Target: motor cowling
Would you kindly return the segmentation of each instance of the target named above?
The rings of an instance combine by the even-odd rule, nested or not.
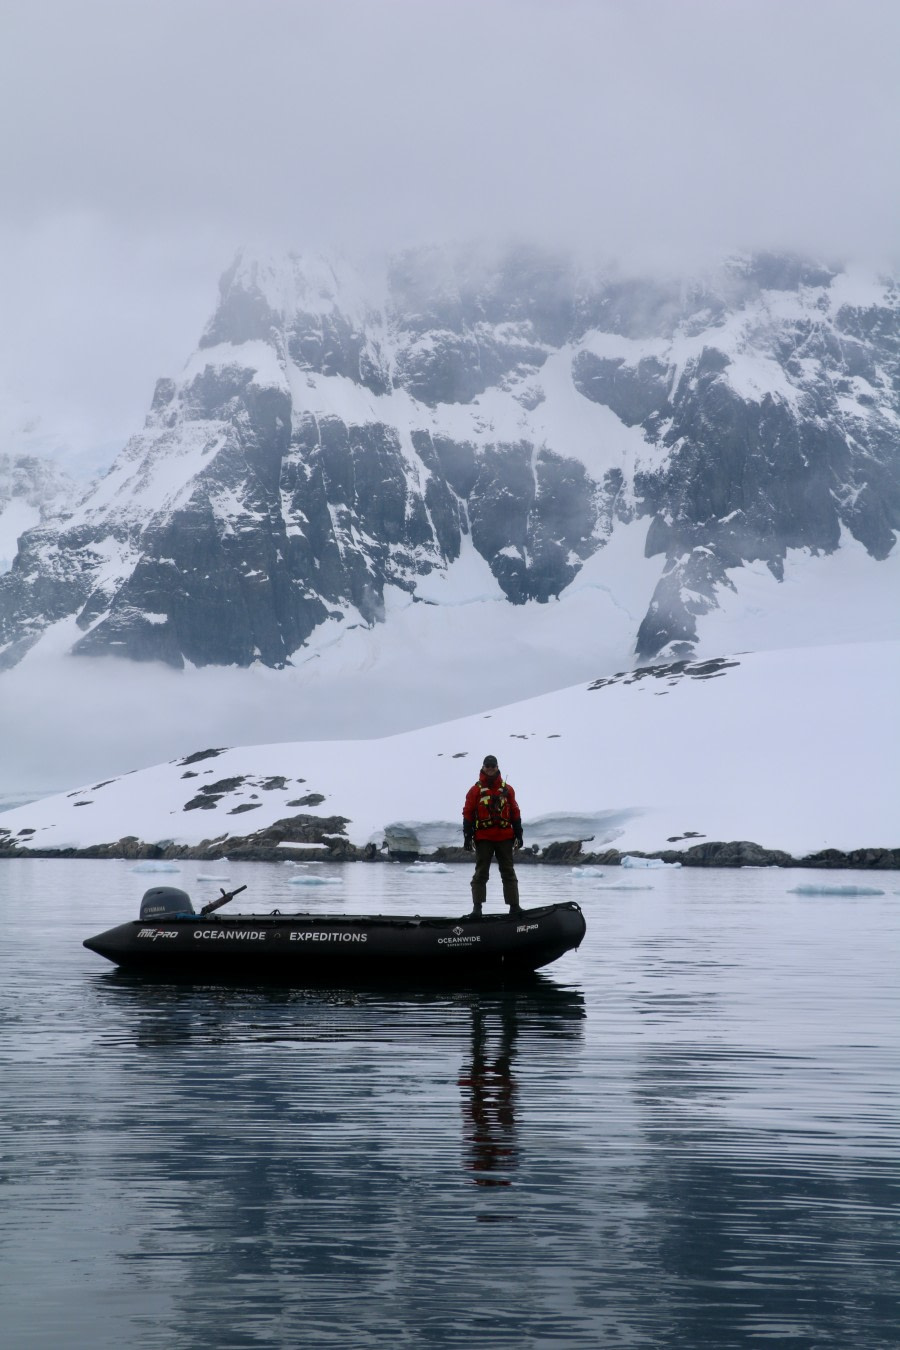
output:
[[[189,895],[183,890],[170,886],[157,886],[146,891],[142,898],[140,910],[140,921],[150,921],[195,914]]]

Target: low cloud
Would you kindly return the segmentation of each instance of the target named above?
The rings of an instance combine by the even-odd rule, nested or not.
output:
[[[159,0],[127,6],[116,0],[6,0],[0,86],[4,204],[0,222],[0,399],[56,427],[61,446],[116,448],[141,424],[156,376],[177,373],[214,305],[217,278],[247,239],[302,249],[382,250],[423,241],[510,235],[584,248],[641,267],[695,267],[724,249],[764,246],[880,261],[895,255],[900,196],[898,174],[900,8],[891,0],[628,0],[227,0]]]
[[[900,12],[892,0],[750,0],[559,0],[376,0],[155,0],[153,5],[122,5],[115,0],[12,5],[2,97],[5,125],[17,128],[3,148],[7,212],[27,221],[79,209],[131,228],[201,229],[216,224],[231,248],[250,232],[318,246],[337,239],[356,244],[506,229],[607,242],[610,248],[703,247],[777,241],[835,249],[892,247],[898,205],[896,52],[900,43]]]

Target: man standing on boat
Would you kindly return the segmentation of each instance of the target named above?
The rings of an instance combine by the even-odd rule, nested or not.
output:
[[[521,913],[517,879],[513,863],[513,850],[522,847],[523,837],[520,811],[512,787],[502,779],[496,756],[489,755],[484,758],[478,781],[468,790],[463,811],[464,845],[466,851],[475,851],[475,869],[471,882],[473,901],[473,917],[480,917],[486,896],[487,883],[493,857],[497,859],[503,890],[503,897],[511,916]]]

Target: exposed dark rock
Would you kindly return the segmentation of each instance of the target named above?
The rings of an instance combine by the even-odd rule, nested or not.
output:
[[[200,792],[206,795],[211,795],[215,794],[222,795],[226,794],[234,790],[246,781],[245,776],[232,776],[201,787]]]
[[[550,863],[558,863],[578,861],[583,861],[581,841],[554,842],[544,848],[541,856],[543,861]]]
[[[214,809],[221,798],[217,796],[208,796],[198,795],[184,805],[183,810],[188,811],[198,809]]]
[[[416,836],[403,836],[395,829],[381,850],[372,845],[354,846],[346,837],[347,818],[299,815],[278,820],[271,826],[247,836],[222,835],[194,846],[142,842],[134,836],[82,849],[42,850],[18,845],[8,830],[0,829],[0,858],[116,858],[162,860],[191,859],[214,861],[225,857],[248,861],[283,861],[286,856],[301,860],[355,861],[360,860],[414,861],[420,858],[471,865],[473,856],[460,847],[441,847],[428,854],[421,851]],[[749,841],[707,842],[683,850],[629,851],[630,856],[651,858],[688,867],[769,867],[821,869],[900,870],[900,848],[871,847],[843,852],[832,848],[799,858]],[[624,854],[613,847],[585,855],[579,840],[553,842],[543,850],[523,849],[516,854],[517,865],[569,866],[574,865],[618,866]],[[32,836],[36,830],[26,827],[15,838]],[[233,815],[254,807],[243,804]],[[289,850],[279,847],[283,842],[293,845]]]
[[[584,856],[579,860],[583,863],[590,865],[603,865],[608,866],[619,865],[622,855],[619,850],[613,849],[609,849],[596,852]]]
[[[589,691],[597,690],[613,684],[633,684],[645,679],[663,680],[670,684],[675,683],[683,677],[698,679],[713,678],[724,674],[727,670],[741,664],[738,660],[721,657],[697,661],[684,659],[639,667],[595,680],[588,687]]]
[[[801,858],[796,865],[814,868],[855,868],[885,870],[900,870],[900,848],[861,848],[844,853],[834,849],[827,849]]]
[[[654,358],[644,358],[634,366],[627,365],[624,358],[602,358],[590,352],[580,352],[573,362],[573,381],[577,389],[587,398],[610,407],[627,426],[643,424],[664,411],[668,404],[672,373],[666,365]]]
[[[686,865],[700,865],[726,867],[758,866],[790,866],[793,862],[791,855],[783,851],[767,849],[749,841],[735,841],[727,843],[713,842],[693,845],[682,853],[675,852],[658,854],[666,861],[680,861]]]
[[[0,669],[19,662],[51,623],[73,617],[81,633],[73,653],[183,664],[284,667],[318,629],[355,608],[369,626],[384,620],[386,587],[413,593],[419,578],[454,563],[468,534],[510,603],[549,602],[562,594],[622,520],[647,519],[647,556],[660,558],[661,574],[648,611],[635,622],[636,653],[642,661],[692,655],[700,621],[749,562],[762,562],[781,580],[788,549],[833,553],[846,530],[877,560],[889,556],[900,528],[900,465],[895,423],[900,406],[899,292],[887,284],[877,302],[835,308],[834,269],[788,255],[768,253],[732,259],[712,283],[582,275],[571,261],[536,249],[514,248],[487,263],[462,252],[419,250],[394,259],[378,312],[346,303],[339,267],[287,260],[275,287],[267,264],[243,257],[227,273],[189,379],[158,382],[145,429],[126,446],[113,471],[123,478],[119,493],[97,488],[76,508],[23,534],[12,569],[0,577]],[[568,426],[537,430],[526,420],[518,439],[492,438],[489,405],[463,424],[447,404],[470,404],[486,392],[516,399],[516,416],[540,403],[545,362],[570,358],[572,382],[585,404],[603,405],[634,433],[635,455],[602,474],[568,449]],[[413,400],[401,423],[344,420],[302,400],[296,386],[337,378],[380,395],[400,387]],[[146,505],[141,492],[169,460],[182,460],[188,444],[193,468],[172,509]],[[770,292],[797,297],[790,309],[769,304]],[[265,373],[252,364],[260,342],[269,349]],[[630,340],[655,339],[631,355]]]
[[[467,851],[462,847],[443,846],[438,848],[429,856],[430,860],[438,862],[467,864],[472,868],[473,862],[473,854]]]

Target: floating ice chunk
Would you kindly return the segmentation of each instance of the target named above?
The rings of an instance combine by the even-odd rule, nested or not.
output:
[[[581,867],[572,867],[571,872],[572,876],[582,878],[596,878],[601,877],[605,874],[600,868],[588,865]]]
[[[223,882],[229,880],[228,875],[222,876],[207,874],[198,874],[196,878],[197,882]]]
[[[341,878],[327,878],[316,875],[300,875],[290,878],[289,884],[294,885],[307,885],[311,886],[330,885],[342,885]]]
[[[181,868],[174,863],[162,861],[140,861],[128,870],[133,873],[175,873],[180,872]]]
[[[643,884],[635,882],[620,882],[618,883],[607,883],[597,889],[607,891],[647,891],[655,889],[651,884]]]
[[[443,873],[448,873],[452,870],[448,865],[441,863],[417,862],[404,869],[407,873],[421,874],[426,873],[430,874]]]
[[[878,888],[848,884],[803,884],[789,890],[788,893],[804,896],[847,896],[856,897],[885,895],[884,891]]]
[[[642,869],[680,868],[683,865],[679,862],[668,863],[660,859],[639,857],[628,855],[623,855],[620,860],[620,865],[627,868]]]

